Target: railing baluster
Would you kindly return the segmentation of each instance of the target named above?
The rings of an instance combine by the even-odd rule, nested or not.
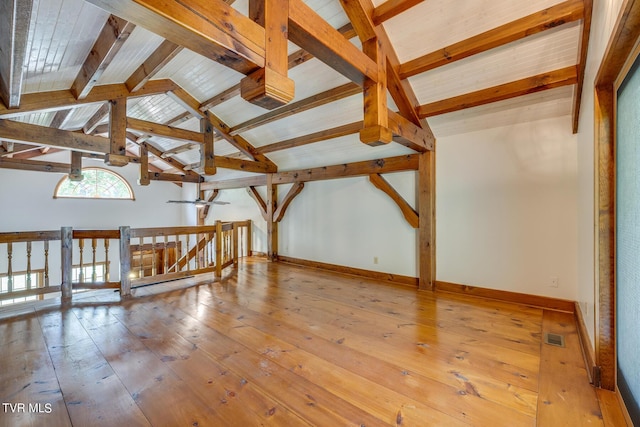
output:
[[[156,237],[155,234],[152,238],[152,276],[154,276],[157,274],[156,267]]]
[[[92,282],[95,283],[97,282],[96,258],[97,240],[96,238],[92,238]]]
[[[195,238],[196,242],[195,251],[195,260],[196,270],[199,270],[200,268],[200,234],[196,232]]]
[[[31,273],[31,259],[32,247],[32,243],[33,242],[30,241],[26,242],[27,258],[27,262],[26,283],[26,287],[27,289],[31,289],[32,282]]]
[[[179,263],[182,257],[182,246],[181,241],[179,235],[175,235],[176,247],[176,256],[174,272],[176,272],[176,273],[180,271],[180,268]]]
[[[79,282],[84,282],[84,272],[83,261],[84,243],[84,239],[80,238],[82,239],[79,239],[79,261],[80,265],[79,276]]]
[[[49,259],[48,261],[49,255],[49,241],[45,239],[44,244],[44,287],[49,287]]]
[[[168,237],[165,233],[164,237],[163,248],[163,273],[166,274],[168,273],[168,260],[167,247]]]
[[[110,242],[108,238],[105,238],[104,241],[105,258],[104,275],[104,279],[105,283],[110,281],[110,274],[109,253],[109,248]]]
[[[186,236],[186,265],[187,271],[190,271],[190,261],[191,261],[189,256],[190,250],[190,236],[188,233]]]
[[[13,249],[13,245],[12,241],[7,243],[8,269],[8,291],[10,294],[13,290],[13,276],[12,265]]]
[[[139,237],[139,264],[140,262],[139,269],[139,278],[143,278],[144,276],[144,264],[143,253],[144,237]]]

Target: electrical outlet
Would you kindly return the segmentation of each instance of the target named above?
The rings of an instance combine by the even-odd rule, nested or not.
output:
[[[550,278],[550,287],[558,288],[559,286],[559,278],[556,276],[554,276]]]
[[[378,264],[378,260],[379,261],[377,256],[376,255],[373,259],[373,263],[376,264]]]

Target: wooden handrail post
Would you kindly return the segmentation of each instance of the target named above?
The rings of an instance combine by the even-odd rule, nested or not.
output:
[[[251,257],[252,253],[252,224],[251,219],[247,219],[247,240],[246,244],[247,250],[247,256]]]
[[[216,232],[215,236],[216,240],[216,254],[215,277],[221,277],[222,273],[222,241],[223,243],[222,234],[222,223],[219,219],[216,222]]]
[[[73,240],[73,231],[72,227],[61,227],[61,258],[62,280],[61,290],[62,294],[62,301],[70,301],[72,297],[72,262]]]
[[[120,256],[120,291],[123,298],[131,295],[131,280],[130,276],[131,264],[131,250],[130,243],[131,235],[129,226],[122,226],[119,228],[120,232],[119,248]]]

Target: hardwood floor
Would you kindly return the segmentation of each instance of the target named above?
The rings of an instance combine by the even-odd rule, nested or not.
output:
[[[0,372],[0,426],[44,425],[49,426],[252,426],[257,425],[304,426],[421,426],[430,425],[525,426],[604,425],[596,393],[588,383],[572,315],[460,295],[425,292],[354,277],[251,259],[220,281],[193,286],[194,279],[137,289],[133,298],[121,302],[117,293],[103,292],[78,295],[71,307],[33,305],[8,313],[0,322]],[[545,330],[566,335],[566,349],[541,343]],[[25,403],[24,411],[14,404]]]

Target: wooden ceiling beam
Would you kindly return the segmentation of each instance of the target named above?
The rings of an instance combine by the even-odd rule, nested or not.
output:
[[[261,162],[244,160],[222,156],[215,156],[215,163],[217,167],[249,172],[258,173],[273,173],[277,172],[277,166],[274,164],[268,164]]]
[[[399,75],[400,61],[384,28],[374,23],[372,18],[375,9],[371,0],[342,0],[341,4],[354,26],[356,32],[365,45],[364,41],[369,40],[374,37],[378,40],[381,52],[386,58],[386,72],[385,76],[387,88],[399,109],[400,115],[422,128],[429,139],[435,139],[427,122],[419,118],[416,110],[419,104],[417,97],[409,83],[401,80]],[[419,152],[421,150],[418,143]]]
[[[541,91],[574,84],[577,82],[577,73],[576,66],[572,66],[545,73],[504,84],[447,99],[426,104],[420,106],[418,110],[419,115],[423,118],[442,114],[491,103]]]
[[[262,186],[266,185],[266,175],[259,175],[255,176],[230,180],[220,181],[206,181],[201,184],[201,190],[219,190],[230,189],[245,188],[253,186]]]
[[[293,138],[287,140],[281,141],[256,148],[259,153],[267,153],[298,147],[305,145],[340,137],[357,133],[362,129],[363,125],[362,121],[352,123],[348,124]]]
[[[201,118],[205,117],[203,113],[200,109],[200,102],[185,90],[180,87],[178,88],[167,92],[166,95],[170,97],[173,101],[177,103],[193,116],[196,117]]]
[[[386,173],[413,170],[418,170],[419,154],[408,155],[343,164],[294,171],[280,172],[273,175],[273,184],[279,184],[324,180],[367,175],[378,173]]]
[[[187,130],[164,125],[138,119],[128,117],[126,120],[126,127],[129,129],[139,131],[149,135],[172,139],[191,141],[201,144],[203,143],[203,134],[199,132],[195,132]]]
[[[267,157],[262,153],[261,153],[245,139],[239,135],[231,135],[229,126],[211,112],[206,112],[207,116],[213,126],[224,139],[247,156],[258,162],[264,163],[273,167],[277,166]]]
[[[309,97],[267,113],[239,124],[231,128],[229,132],[232,136],[240,133],[292,115],[330,103],[362,92],[362,88],[354,83],[347,83],[343,85]]]
[[[165,39],[160,45],[128,78],[125,83],[126,86],[130,92],[135,92],[140,89],[162,69],[166,65],[182,51],[183,47]]]
[[[192,118],[194,116],[190,113],[186,111],[162,123],[164,125],[174,127]],[[135,142],[140,143],[148,140],[152,135],[145,134],[137,138]]]
[[[115,57],[135,27],[135,25],[123,19],[113,15],[110,15],[82,66],[72,85],[71,90],[74,95],[77,99],[85,98],[97,83],[103,73],[111,62]]]
[[[395,188],[379,174],[370,174],[369,177],[370,182],[377,188],[389,196],[400,209],[402,214],[411,227],[416,229],[419,228],[419,218],[418,214],[404,198],[399,194]]]
[[[180,162],[176,159],[171,157],[163,157],[163,152],[159,149],[152,145],[146,142],[140,143],[140,146],[144,146],[148,151],[150,153],[157,157],[161,161],[178,170],[188,175],[195,175],[193,176],[199,175],[194,172],[185,170],[185,165]]]
[[[296,44],[358,85],[363,86],[366,77],[374,80],[378,78],[377,64],[326,22],[314,11],[301,0],[289,0],[289,40]]]
[[[267,211],[267,207],[266,203],[260,194],[254,186],[250,186],[246,188],[246,190],[249,196],[253,198],[257,204],[261,215],[265,221],[269,221]]]
[[[265,32],[263,28],[221,0],[212,0],[187,3],[175,0],[89,0],[89,2],[122,18],[138,24],[174,43],[187,48],[203,56],[220,63],[246,75],[264,66],[265,48]]]
[[[434,149],[435,138],[432,133],[408,120],[401,115],[390,110],[388,111],[389,123],[389,128],[394,136],[393,138],[395,142],[405,146],[415,151],[420,152],[428,151]]]
[[[7,108],[16,108],[20,105],[24,70],[23,66],[26,53],[32,7],[32,0],[2,0],[0,4],[0,98]]]
[[[110,104],[107,102],[105,102],[84,125],[83,130],[84,133],[89,134],[93,133],[101,122],[108,118],[110,109]]]
[[[279,203],[273,215],[274,216],[273,221],[276,222],[280,222],[283,218],[285,214],[288,207],[295,197],[302,191],[304,187],[304,183],[300,182],[295,182],[292,186],[287,193],[281,203]]]
[[[4,168],[17,170],[21,170],[43,172],[50,172],[68,174],[70,170],[70,164],[62,163],[38,161],[22,159],[15,159],[0,157],[0,168]]]
[[[580,110],[584,81],[591,26],[593,4],[593,0],[583,0],[584,9],[583,14],[582,32],[580,40],[579,49],[577,69],[577,83],[574,92],[572,115],[572,129],[574,134],[578,132]]]
[[[37,145],[50,146],[79,151],[104,154],[110,152],[110,144],[107,138],[99,137],[78,132],[72,132],[8,120],[0,119],[0,139],[11,141],[28,143]]]
[[[443,48],[401,64],[399,72],[403,80],[415,75],[456,61],[523,38],[582,18],[584,11],[583,0],[568,0],[540,11]]]
[[[184,182],[192,183],[196,183],[201,182],[202,178],[198,174],[192,175],[184,175],[168,173],[160,172],[152,172],[150,171],[148,175],[150,180],[155,181],[173,182],[177,182],[186,183]]]
[[[82,99],[76,99],[71,90],[65,90],[26,94],[22,96],[20,107],[13,109],[8,109],[4,105],[0,105],[0,118],[15,118],[31,112],[40,111],[53,111],[66,108],[93,103],[102,102],[122,98],[130,98],[161,94],[177,89],[179,86],[172,81],[167,79],[149,81],[143,88],[134,93],[129,92],[124,84],[115,84],[95,86],[88,96]]]
[[[404,12],[425,0],[388,0],[373,9],[372,20],[375,25],[379,25],[388,20]]]
[[[216,106],[237,96],[240,96],[241,89],[239,83],[227,89],[205,101],[200,106],[200,111],[207,111]],[[301,49],[288,56],[288,67],[291,69],[313,58],[313,55],[303,49]],[[339,32],[348,40],[354,37],[355,33],[351,24],[349,23],[338,29]]]
[[[68,109],[58,110],[52,119],[49,126],[55,128],[62,128],[69,117],[73,110],[71,107],[70,109]]]

